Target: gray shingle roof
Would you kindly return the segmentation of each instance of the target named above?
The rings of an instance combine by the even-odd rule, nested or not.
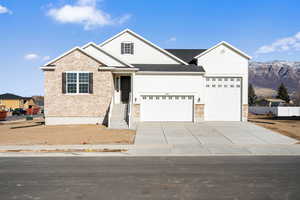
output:
[[[24,97],[23,97],[9,93],[4,93],[6,94],[2,94],[0,95],[0,99],[24,99]]]
[[[190,63],[193,59],[196,56],[205,51],[207,50],[205,49],[165,49],[165,50],[179,58],[188,63]]]
[[[138,71],[147,71],[164,72],[205,72],[205,71],[202,66],[190,65],[171,64],[134,64],[132,65],[140,70]]]

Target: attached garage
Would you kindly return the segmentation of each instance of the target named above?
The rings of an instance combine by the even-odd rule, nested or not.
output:
[[[241,112],[242,108],[241,106],[242,96],[241,98],[242,90],[242,78],[236,77],[206,77],[205,94],[205,98],[204,117],[206,121],[241,121]]]
[[[140,115],[141,113],[141,121],[153,121],[151,122],[159,121],[163,122],[172,121],[193,122],[193,114],[194,100],[193,96],[164,96],[150,95],[142,96]]]

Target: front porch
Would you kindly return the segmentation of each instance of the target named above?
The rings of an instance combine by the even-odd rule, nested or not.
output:
[[[109,128],[118,129],[130,129],[132,128],[131,123],[131,114],[133,98],[132,99],[133,83],[133,76],[134,76],[133,72],[113,72],[114,89],[112,98],[109,111],[108,122],[108,126]]]

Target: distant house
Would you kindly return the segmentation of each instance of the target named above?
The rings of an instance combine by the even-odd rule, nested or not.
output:
[[[0,95],[0,107],[1,107],[7,110],[12,109],[21,108],[26,109],[35,105],[35,104],[34,100],[30,97],[24,97],[9,93],[5,93]]]
[[[263,99],[257,102],[257,105],[261,106],[276,107],[284,105],[286,105],[286,102],[284,100],[277,98],[269,98],[267,99]]]
[[[36,106],[35,100],[34,99],[30,97],[26,97],[25,99],[24,97],[24,104],[23,109],[26,109]]]

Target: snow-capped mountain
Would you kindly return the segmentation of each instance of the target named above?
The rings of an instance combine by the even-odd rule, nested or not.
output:
[[[259,88],[269,88],[277,91],[278,86],[283,82],[288,89],[291,94],[295,93],[298,90],[300,90],[300,62],[275,61],[270,62],[253,62],[249,63],[249,83],[252,83],[254,87]]]

